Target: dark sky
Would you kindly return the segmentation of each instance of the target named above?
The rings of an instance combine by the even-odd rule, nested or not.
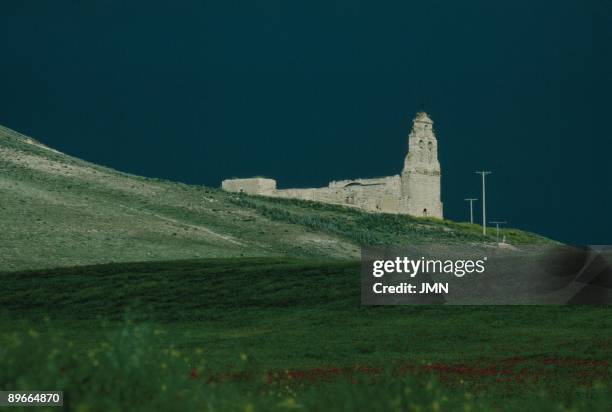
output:
[[[612,0],[572,1],[399,1],[395,2],[323,1],[110,1],[27,0],[0,2],[0,124],[16,129],[66,153],[131,173],[217,187],[224,177],[263,175],[276,178],[280,187],[314,187],[335,179],[400,174],[411,120],[423,104],[436,123],[443,174],[443,199],[447,218],[464,221],[469,213],[464,197],[480,197],[480,181],[474,169],[493,170],[488,182],[489,216],[509,221],[511,225],[573,243],[611,244],[612,174],[608,165],[612,148],[610,128],[612,85]]]

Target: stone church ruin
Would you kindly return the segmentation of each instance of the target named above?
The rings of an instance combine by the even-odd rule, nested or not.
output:
[[[440,169],[437,140],[433,128],[433,122],[427,113],[419,111],[414,118],[412,128],[408,138],[408,153],[405,159],[403,171],[399,175],[377,178],[361,178],[329,182],[329,186],[318,188],[277,189],[275,179],[263,178],[227,179],[222,182],[222,189],[229,192],[242,192],[246,194],[307,200],[353,207],[372,212],[404,214],[440,218],[444,218],[440,192]]]

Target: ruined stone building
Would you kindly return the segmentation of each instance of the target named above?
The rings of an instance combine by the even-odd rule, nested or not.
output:
[[[437,141],[433,128],[433,122],[426,112],[420,112],[414,117],[412,128],[408,138],[408,151],[401,175],[376,178],[361,178],[329,182],[329,186],[318,188],[277,189],[275,180],[266,178],[227,179],[222,182],[222,189],[231,192],[243,192],[247,194],[308,200],[354,207],[373,212],[393,213],[442,218],[443,212],[440,191],[440,165],[438,159]]]

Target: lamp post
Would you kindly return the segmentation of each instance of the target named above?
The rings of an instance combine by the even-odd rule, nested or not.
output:
[[[482,175],[482,212],[483,218],[482,216],[483,235],[487,236],[486,235],[486,194],[485,177],[492,173],[489,171],[477,171],[474,173]]]
[[[470,202],[469,203],[470,205],[470,223],[472,224],[474,223],[473,214],[473,202],[479,199],[475,198],[467,198],[463,200]]]
[[[499,228],[501,224],[505,224],[508,222],[504,221],[491,221],[490,224],[495,224],[496,226],[496,233],[497,231],[496,238],[498,245],[499,243]]]

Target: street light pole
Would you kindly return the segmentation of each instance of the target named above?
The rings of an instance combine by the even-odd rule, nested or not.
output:
[[[466,198],[465,201],[469,201],[470,205],[470,223],[474,224],[473,213],[473,202],[479,199],[475,198]]]
[[[482,210],[483,218],[482,216],[483,235],[487,236],[486,235],[486,193],[485,180],[485,176],[491,174],[491,172],[489,171],[478,171],[474,172],[477,174],[481,174],[482,178]]]
[[[504,221],[491,221],[490,224],[495,224],[496,226],[496,232],[497,232],[496,236],[497,244],[499,244],[499,228],[500,224],[505,224],[508,222]]]

